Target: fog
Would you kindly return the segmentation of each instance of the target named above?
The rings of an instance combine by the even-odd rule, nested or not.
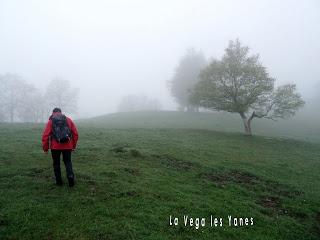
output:
[[[192,47],[203,52],[206,58],[221,57],[230,40],[239,38],[242,43],[249,46],[253,53],[259,53],[261,61],[267,68],[271,76],[277,78],[277,84],[295,83],[306,100],[320,94],[314,86],[319,86],[320,78],[319,58],[320,50],[320,2],[316,0],[312,1],[232,1],[194,0],[190,1],[176,0],[149,1],[145,0],[83,1],[76,0],[60,1],[39,1],[0,0],[0,74],[11,73],[16,74],[43,90],[53,78],[59,77],[70,81],[73,87],[79,88],[79,102],[77,117],[88,117],[117,111],[117,106],[122,97],[132,94],[142,95],[160,100],[163,109],[174,111],[177,107],[168,90],[167,81],[173,76],[175,67],[188,48]]]

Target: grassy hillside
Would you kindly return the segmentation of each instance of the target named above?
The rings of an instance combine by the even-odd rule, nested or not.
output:
[[[170,112],[164,116],[151,114],[154,121],[146,118],[149,112],[144,115],[132,114],[113,115],[79,123],[80,140],[78,149],[73,155],[73,161],[76,178],[76,186],[72,189],[53,185],[51,156],[41,153],[40,138],[43,126],[23,124],[0,124],[0,239],[320,239],[320,144],[286,139],[277,139],[256,136],[251,138],[238,133],[229,133],[200,129],[211,126],[205,118],[214,119],[211,115],[194,115],[189,118],[169,118]],[[198,228],[183,225],[183,216],[206,218],[206,226]],[[228,226],[228,215],[239,218],[253,218],[253,226]],[[223,226],[210,227],[210,215],[223,219]],[[179,218],[179,226],[169,226],[169,215]],[[146,121],[141,124],[141,117]]]
[[[162,111],[160,112],[142,112],[120,113],[110,114],[86,120],[80,120],[80,122],[84,124],[86,123],[92,126],[111,128],[177,128],[208,129],[217,131],[238,132],[243,132],[243,126],[239,115],[221,112],[192,113],[169,111]],[[292,138],[315,142],[320,142],[320,117],[312,117],[308,111],[309,117],[305,117],[306,113],[300,112],[293,119],[273,121],[264,119],[254,119],[252,125],[253,133],[257,135],[262,135],[276,137]]]

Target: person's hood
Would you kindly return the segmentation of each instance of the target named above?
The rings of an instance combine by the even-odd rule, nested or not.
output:
[[[51,116],[49,117],[49,121],[52,117],[52,116],[59,115],[63,114],[59,112],[53,112]]]

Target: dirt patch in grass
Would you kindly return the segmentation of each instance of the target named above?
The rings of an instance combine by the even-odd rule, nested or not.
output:
[[[132,175],[136,176],[140,176],[141,174],[140,170],[139,169],[129,168],[124,168],[124,171]]]
[[[258,182],[260,179],[259,177],[255,175],[248,172],[241,171],[237,170],[230,170],[232,171],[222,172],[217,172],[219,171],[202,174],[207,178],[207,179],[213,182],[219,186],[223,186],[229,183],[234,183],[244,185],[252,185]]]
[[[135,191],[127,191],[129,192],[125,192],[124,195],[127,196],[131,196],[129,197],[134,196],[138,196],[138,193]]]
[[[259,200],[257,202],[258,204],[266,208],[279,211],[281,207],[281,202],[279,197],[275,196],[264,196]]]
[[[269,215],[286,215],[295,219],[305,219],[309,216],[302,211],[298,209],[292,209],[284,208],[282,202],[286,199],[295,198],[305,193],[295,190],[290,186],[278,183],[278,182],[263,179],[263,178],[248,172],[237,170],[221,171],[223,170],[214,170],[200,175],[206,179],[210,181],[215,183],[215,185],[219,187],[223,187],[229,184],[235,184],[245,188],[247,190],[254,196],[256,196],[256,204],[257,204],[263,207],[262,213]]]
[[[109,151],[116,153],[125,153],[129,151],[125,148],[127,147],[122,146],[118,146],[113,148]]]
[[[142,155],[140,151],[136,149],[130,149],[129,152],[132,157],[141,157]]]
[[[230,172],[230,177],[233,182],[241,184],[254,184],[255,182],[256,181],[260,179],[255,175],[252,174],[248,172],[244,172],[236,170],[234,170]]]
[[[142,157],[142,153],[137,149],[133,148],[130,148],[126,145],[122,145],[124,146],[116,146],[110,149],[112,150],[109,150],[118,156],[125,157],[131,156],[129,157]]]
[[[304,220],[309,217],[308,216],[308,215],[302,211],[298,209],[286,208],[283,207],[282,201],[284,200],[284,196],[279,196],[267,195],[265,196],[261,196],[259,200],[256,201],[257,204],[265,208],[263,209],[266,209],[261,212],[268,215],[286,215],[292,218],[299,220],[299,221]]]
[[[168,155],[152,155],[153,158],[159,163],[167,168],[169,168],[180,171],[183,170],[189,170],[195,167],[197,165],[194,163],[190,162],[179,159]]]
[[[139,196],[139,193],[133,190],[134,191],[127,191],[118,193],[114,193],[110,194],[110,197],[120,198],[127,197],[134,197]]]
[[[227,184],[238,184],[250,190],[255,191],[259,190],[260,191],[266,192],[268,196],[274,196],[292,198],[303,195],[304,193],[295,189],[290,186],[278,183],[278,182],[263,179],[263,178],[246,171],[235,170],[223,171],[213,170],[213,171],[201,174],[203,178],[204,176],[208,180],[214,182],[218,186],[223,186]]]

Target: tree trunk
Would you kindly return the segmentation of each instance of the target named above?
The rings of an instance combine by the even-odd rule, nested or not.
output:
[[[247,121],[248,131],[248,135],[252,136],[251,126],[251,122],[252,118],[249,118]]]
[[[251,122],[253,118],[251,116],[248,120],[245,114],[244,113],[240,113],[240,115],[243,121],[245,133],[245,135],[250,136],[252,136],[251,126]]]
[[[12,106],[10,108],[10,123],[13,123],[14,119],[14,110]]]

